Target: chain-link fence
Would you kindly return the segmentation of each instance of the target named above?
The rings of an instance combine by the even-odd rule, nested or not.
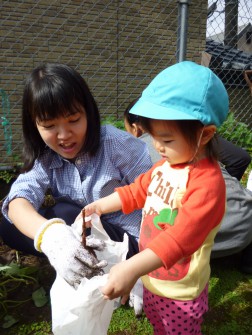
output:
[[[57,62],[66,63],[78,70],[88,83],[97,101],[102,116],[114,116],[120,119],[128,103],[137,97],[143,89],[160,70],[185,58],[211,67],[223,80],[228,90],[231,102],[230,109],[237,119],[251,128],[251,91],[249,87],[251,75],[247,71],[247,82],[244,78],[244,70],[252,70],[251,14],[252,0],[227,0],[209,1],[205,0],[181,1],[145,1],[135,0],[93,1],[17,0],[3,0],[0,5],[1,26],[0,31],[1,50],[0,59],[0,118],[0,165],[10,165],[21,157],[21,104],[24,81],[27,75],[35,66],[45,62]]]

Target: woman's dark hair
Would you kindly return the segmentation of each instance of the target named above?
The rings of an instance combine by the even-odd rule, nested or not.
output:
[[[182,135],[193,149],[197,150],[198,142],[198,134],[203,127],[204,126],[200,121],[196,120],[175,120],[177,129]],[[218,154],[217,152],[214,148],[214,141],[216,141],[216,136],[214,136],[206,145],[206,155],[209,159],[213,161],[218,160]],[[152,132],[151,123],[152,119],[144,117],[139,117],[139,122],[144,130],[145,131],[150,134],[152,134]]]
[[[35,68],[27,78],[23,94],[22,111],[22,121],[24,144],[23,152],[24,154],[24,163],[23,170],[28,171],[32,168],[35,160],[42,154],[45,149],[45,144],[39,133],[36,125],[36,121],[42,121],[57,118],[85,110],[87,121],[87,130],[85,142],[83,146],[84,152],[94,155],[98,149],[100,141],[100,114],[96,103],[87,84],[80,74],[73,69],[66,65],[60,64],[45,64]]]

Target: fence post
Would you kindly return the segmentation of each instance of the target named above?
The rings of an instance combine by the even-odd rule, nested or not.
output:
[[[239,1],[237,0],[225,0],[225,22],[224,41],[224,45],[230,46],[234,48],[237,48],[237,44],[238,40],[237,36],[238,32],[238,9]]]
[[[176,56],[177,62],[180,62],[185,60],[186,58],[187,44],[187,38],[188,18],[188,9],[190,2],[190,0],[179,0],[178,3],[178,19],[177,40],[177,47]]]

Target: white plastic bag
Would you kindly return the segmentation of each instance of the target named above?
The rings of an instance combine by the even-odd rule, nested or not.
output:
[[[110,268],[115,264],[125,259],[128,251],[128,237],[125,233],[123,242],[115,242],[111,240],[103,228],[98,216],[92,214],[92,227],[91,232],[96,237],[104,240],[106,245],[104,251],[95,251],[99,260],[106,259],[108,264],[104,269],[105,274],[102,276],[96,276],[90,279],[84,278],[76,290],[63,279],[58,274],[50,292],[51,298],[52,322],[52,330],[55,335],[106,335],[116,302],[119,306],[119,299],[111,301],[109,300],[104,300],[102,293],[100,292],[100,288],[105,285]]]

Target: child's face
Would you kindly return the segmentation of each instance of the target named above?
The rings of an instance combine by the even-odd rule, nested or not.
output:
[[[195,153],[195,149],[192,149],[186,140],[178,130],[174,121],[152,120],[151,125],[152,135],[155,148],[161,156],[167,160],[171,165],[180,164],[190,162],[193,157]]]
[[[86,113],[82,112],[77,112],[77,113],[69,115],[68,116],[44,121],[37,121],[37,128],[43,140],[50,148],[63,157],[67,159],[74,159],[82,148],[84,143],[87,129],[87,124]]]

